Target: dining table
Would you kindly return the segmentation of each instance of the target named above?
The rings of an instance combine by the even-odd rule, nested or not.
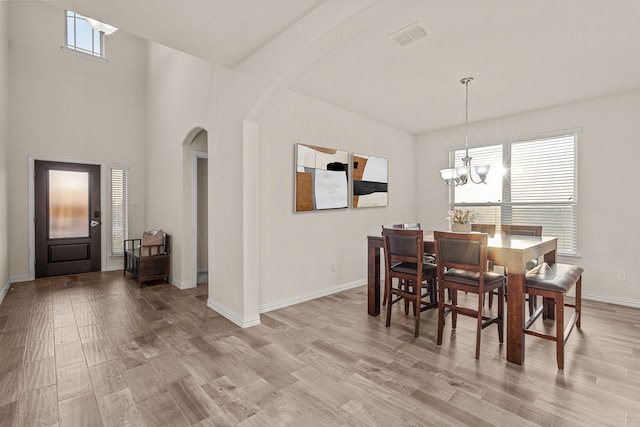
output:
[[[508,361],[520,365],[524,364],[525,356],[524,346],[525,342],[524,324],[525,320],[525,298],[524,287],[526,275],[526,266],[528,261],[542,257],[546,263],[556,263],[557,237],[540,236],[496,235],[488,237],[488,258],[495,265],[504,266],[507,277],[507,290],[508,298],[506,314],[507,337],[506,357]],[[381,260],[380,255],[383,245],[383,239],[381,234],[367,236],[368,266],[368,315],[375,316],[380,314]],[[424,230],[424,253],[435,253],[434,235],[432,230]],[[552,303],[545,309],[548,318],[553,316]]]

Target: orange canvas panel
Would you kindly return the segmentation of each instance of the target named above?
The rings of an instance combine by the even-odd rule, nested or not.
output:
[[[359,156],[353,155],[353,180],[357,181],[361,181],[363,177],[364,172],[367,161],[367,159]]]
[[[312,181],[312,177],[310,173],[301,172],[297,172],[296,187],[296,211],[308,211],[313,210],[313,200]]]

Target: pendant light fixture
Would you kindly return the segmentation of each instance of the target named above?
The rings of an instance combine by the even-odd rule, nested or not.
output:
[[[468,121],[468,114],[469,84],[473,79],[473,77],[466,77],[460,80],[461,84],[465,85],[466,94],[465,105],[465,157],[462,159],[463,165],[454,168],[442,169],[440,171],[442,179],[449,185],[458,186],[467,184],[468,181],[478,184],[482,183],[486,184],[485,180],[489,170],[490,165],[482,165],[473,167],[473,170],[479,179],[478,181],[474,180],[472,173],[471,161],[472,159],[469,155]]]

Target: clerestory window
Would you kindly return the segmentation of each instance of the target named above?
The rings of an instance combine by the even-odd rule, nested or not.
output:
[[[100,58],[105,58],[105,36],[111,34],[117,30],[117,28],[88,17],[84,16],[72,11],[66,11],[66,47],[71,50]]]

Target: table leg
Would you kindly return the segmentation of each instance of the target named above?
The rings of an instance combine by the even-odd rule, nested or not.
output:
[[[544,309],[543,310],[543,319],[555,319],[555,300],[551,298],[543,298]],[[556,251],[552,251],[544,255],[544,261],[549,264],[553,264],[557,262]]]
[[[380,314],[380,247],[371,241],[368,241],[368,315],[376,316]]]
[[[516,274],[509,272],[507,282],[508,290],[507,319],[506,323],[507,327],[507,360],[522,366],[524,360],[524,332],[523,328],[524,322],[524,294],[523,290],[524,286],[524,277],[522,272]],[[518,271],[518,269],[510,269],[513,271]]]

